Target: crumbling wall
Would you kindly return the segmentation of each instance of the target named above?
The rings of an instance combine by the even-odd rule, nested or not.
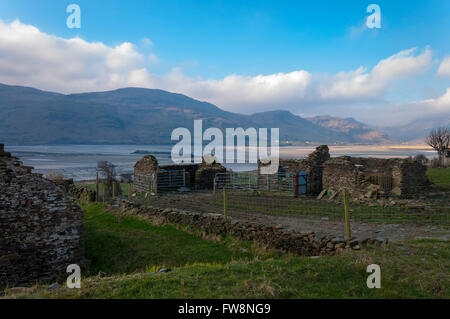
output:
[[[427,187],[431,184],[426,175],[426,166],[421,163],[417,161],[408,160],[404,160],[397,165],[393,171],[393,178],[395,182],[395,188],[393,189],[393,193],[399,195],[410,195],[422,193],[427,190]]]
[[[204,160],[199,166],[195,174],[195,188],[199,190],[209,190],[213,189],[214,185],[214,179],[217,173],[225,173],[227,169],[220,164],[215,162],[211,164],[207,164]]]
[[[67,277],[66,269],[69,264],[77,264],[82,267],[84,263],[83,240],[83,213],[79,206],[75,204],[71,198],[65,196],[64,191],[54,183],[45,179],[39,174],[30,173],[32,168],[23,166],[21,162],[9,153],[5,153],[3,144],[0,145],[0,288],[32,284],[38,281],[59,279]]]
[[[157,185],[154,181],[158,168],[158,161],[154,156],[150,155],[146,155],[134,165],[134,189],[137,191],[147,191],[150,183],[151,183],[152,187],[152,191],[157,192]]]

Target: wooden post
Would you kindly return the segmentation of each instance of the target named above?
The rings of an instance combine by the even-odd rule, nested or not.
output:
[[[132,190],[131,187],[131,183],[128,183],[128,201],[131,201],[131,194]]]
[[[112,186],[112,200],[116,199],[115,198],[116,185],[115,181],[113,181]]]
[[[102,186],[103,184],[102,191],[102,201],[104,205],[105,203],[105,186],[103,182]]]
[[[299,172],[295,172],[294,181],[295,185],[294,183],[294,197],[298,197],[299,193]]]
[[[216,192],[216,178],[214,178],[213,181],[213,193],[215,196]]]
[[[98,204],[99,200],[99,174],[97,170],[96,175],[96,201]]]
[[[226,213],[226,187],[223,187],[223,205],[224,215],[224,219],[226,219],[227,218]]]
[[[351,237],[351,233],[349,217],[349,195],[348,190],[344,190],[344,200],[345,218],[346,237],[346,238],[348,241]]]

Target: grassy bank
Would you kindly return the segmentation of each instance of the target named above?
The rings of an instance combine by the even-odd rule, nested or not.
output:
[[[317,258],[302,257],[265,250],[251,243],[236,240],[230,237],[205,237],[199,232],[166,225],[161,227],[136,217],[121,216],[105,212],[99,204],[86,206],[86,257],[91,260],[91,270],[83,275],[82,288],[73,290],[63,287],[51,292],[43,285],[36,287],[34,293],[15,297],[40,298],[414,298],[450,298],[449,286],[450,251],[448,242],[433,240],[423,240],[370,248],[333,257],[328,256]],[[382,271],[382,289],[368,289],[366,285],[366,267],[372,263],[380,264]],[[173,269],[166,273],[154,273],[155,265]],[[102,276],[97,275],[99,271],[107,274]]]

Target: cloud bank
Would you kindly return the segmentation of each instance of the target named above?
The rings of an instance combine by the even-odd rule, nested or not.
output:
[[[17,20],[7,24],[0,20],[0,83],[32,86],[40,89],[68,93],[108,90],[131,86],[157,88],[185,94],[197,99],[209,101],[226,110],[244,113],[250,113],[278,109],[286,109],[296,114],[315,114],[336,113],[336,110],[360,104],[373,105],[374,121],[383,122],[383,115],[375,108],[384,102],[385,94],[393,84],[403,80],[423,76],[432,66],[432,49],[427,47],[422,50],[411,48],[397,53],[380,61],[370,70],[364,67],[359,67],[353,70],[334,74],[314,74],[306,70],[295,70],[291,72],[265,75],[250,76],[231,74],[222,79],[203,79],[186,76],[180,68],[175,68],[164,76],[152,74],[150,70],[153,63],[158,63],[159,59],[155,54],[142,55],[133,44],[126,42],[114,47],[108,46],[100,42],[88,42],[79,38],[66,39],[44,33],[34,26],[24,24]],[[399,104],[393,103],[383,109],[398,114],[403,119],[413,119],[424,112],[436,112],[449,111],[450,88],[443,95],[435,99]],[[437,73],[441,76],[450,76],[450,56],[441,62]],[[143,39],[141,43],[151,48],[154,44],[148,39]]]

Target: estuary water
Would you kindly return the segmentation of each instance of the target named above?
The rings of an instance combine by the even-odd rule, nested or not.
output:
[[[36,172],[45,174],[46,172],[56,170],[62,172],[66,178],[72,178],[76,181],[94,180],[98,161],[108,161],[116,165],[117,174],[132,173],[134,164],[146,154],[133,154],[138,150],[147,151],[156,157],[160,164],[168,164],[172,163],[170,155],[172,146],[168,145],[49,145],[27,146],[11,146],[5,145],[5,150],[20,158],[26,166],[33,166]],[[352,145],[348,146],[330,146],[331,156],[340,156],[345,155],[363,157],[391,158],[396,157],[401,158],[423,154],[430,158],[437,155],[432,149],[423,145],[414,146],[404,145],[391,146],[359,145]],[[288,146],[280,148],[280,158],[304,158],[315,149],[315,146]],[[224,164],[227,168],[237,171],[255,170],[256,164]]]

